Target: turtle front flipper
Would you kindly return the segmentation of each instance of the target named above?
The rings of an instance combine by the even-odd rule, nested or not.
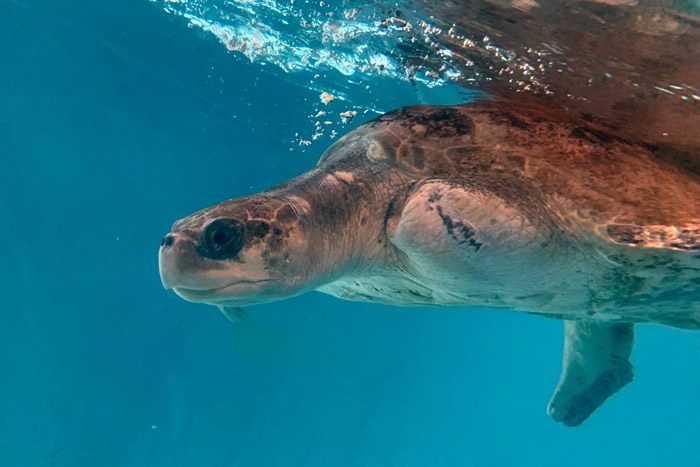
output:
[[[449,179],[430,179],[419,182],[403,200],[395,200],[387,216],[386,231],[391,242],[405,255],[406,265],[422,282],[429,284],[435,289],[446,290],[460,297],[459,303],[515,309],[520,309],[525,301],[529,305],[527,311],[541,312],[557,291],[555,286],[548,286],[554,277],[561,276],[560,265],[548,260],[553,254],[545,251],[552,238],[551,225],[545,225],[546,212],[526,196],[500,196],[496,191],[507,182],[502,180],[485,180],[475,177],[469,180]],[[547,288],[553,289],[533,293],[533,289]],[[527,194],[527,188],[522,188],[519,192]],[[512,185],[518,182],[508,180]],[[539,298],[531,299],[534,294]]]
[[[236,307],[219,305],[219,309],[229,321],[235,324],[239,323],[243,319],[245,315],[245,310],[241,307]]]
[[[629,359],[634,341],[634,325],[630,323],[618,323],[566,320],[565,325],[565,338],[562,373],[557,387],[548,406],[548,414],[555,420],[563,423],[568,426],[577,426],[584,422],[602,403],[633,379],[633,367]]]

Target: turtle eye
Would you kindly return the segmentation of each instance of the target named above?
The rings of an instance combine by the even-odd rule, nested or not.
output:
[[[244,226],[238,221],[234,219],[219,219],[208,225],[204,231],[202,242],[204,255],[213,259],[223,259],[232,258],[238,254],[243,246],[244,238]]]

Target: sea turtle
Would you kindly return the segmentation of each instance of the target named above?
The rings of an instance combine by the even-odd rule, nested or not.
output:
[[[345,299],[408,306],[475,306],[517,310],[565,320],[565,341],[562,377],[547,410],[555,420],[573,426],[582,423],[595,409],[634,377],[630,361],[635,323],[651,322],[687,329],[700,329],[700,176],[691,164],[683,164],[597,125],[542,104],[495,100],[452,106],[410,106],[385,114],[344,136],[327,150],[313,170],[265,192],[217,204],[176,222],[161,243],[159,262],[163,285],[188,301],[216,305],[230,316],[241,306],[277,300],[315,290]]]

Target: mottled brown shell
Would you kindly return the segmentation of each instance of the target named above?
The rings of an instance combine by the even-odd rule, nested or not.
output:
[[[457,106],[415,106],[400,109],[377,118],[337,143],[337,147],[361,140],[366,147],[365,161],[396,168],[415,179],[452,176],[471,177],[488,175],[523,182],[534,189],[565,218],[571,219],[609,241],[620,244],[691,251],[700,250],[700,176],[670,155],[657,153],[654,149],[625,139],[599,126],[571,116],[562,111],[540,105],[519,105],[512,102],[482,102]]]

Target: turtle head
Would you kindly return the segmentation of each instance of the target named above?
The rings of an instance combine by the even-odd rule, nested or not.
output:
[[[163,238],[159,252],[160,279],[166,289],[172,289],[185,300],[221,306],[241,306],[271,301],[299,294],[308,290],[308,240],[300,221],[303,206],[293,200],[262,195],[258,195],[225,202],[200,211],[174,223],[170,233]]]

